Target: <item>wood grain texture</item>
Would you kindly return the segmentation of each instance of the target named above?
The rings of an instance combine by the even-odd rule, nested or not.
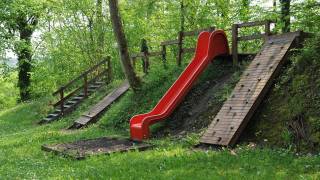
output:
[[[281,68],[285,61],[290,49],[291,49],[294,44],[296,37],[298,37],[300,33],[287,33],[287,34],[271,36],[267,38],[265,43],[262,49],[241,76],[240,80],[235,87],[229,98],[218,113],[213,119],[207,130],[200,139],[200,143],[225,146],[233,146],[264,97],[266,93],[273,83],[274,78],[278,75]]]

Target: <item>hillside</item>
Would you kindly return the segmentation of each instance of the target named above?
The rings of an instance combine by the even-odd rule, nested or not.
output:
[[[314,37],[316,38],[308,39],[303,48],[293,51],[295,55],[291,57],[289,63],[282,71],[283,72],[281,76],[277,78],[274,86],[256,114],[247,129],[247,133],[243,136],[243,141],[250,141],[269,146],[284,147],[297,152],[307,152],[318,153],[320,149],[320,136],[319,131],[320,125],[319,112],[320,106],[319,102],[320,98],[320,73],[319,52],[320,48],[319,43],[319,36]]]
[[[209,123],[206,117],[214,114],[231,91],[234,83],[238,81],[239,71],[233,72],[230,63],[217,60],[202,76],[182,105],[166,123],[158,126],[153,129],[157,136],[148,141],[156,146],[152,149],[144,152],[134,152],[91,157],[81,161],[77,161],[41,151],[41,145],[45,144],[67,142],[75,140],[107,136],[117,136],[123,137],[128,136],[128,121],[132,115],[150,110],[179,74],[183,68],[171,67],[167,70],[151,69],[150,75],[145,78],[143,88],[140,93],[129,92],[117,103],[113,105],[98,124],[90,126],[89,128],[77,131],[69,131],[63,130],[78,116],[112,88],[110,87],[100,92],[84,104],[74,113],[58,122],[44,126],[39,126],[35,123],[48,111],[43,108],[44,101],[33,102],[20,105],[14,108],[0,113],[1,136],[0,141],[0,173],[5,179],[13,176],[17,178],[53,178],[57,179],[86,177],[91,178],[113,177],[117,179],[162,179],[187,177],[191,179],[205,179],[209,176],[217,178],[247,177],[252,178],[259,176],[267,179],[274,178],[292,178],[297,177],[314,178],[319,177],[319,170],[320,159],[319,155],[309,156],[296,156],[291,150],[279,148],[273,149],[267,148],[261,149],[245,145],[240,145],[233,150],[224,149],[217,151],[193,151],[192,147],[198,142],[199,133]],[[192,105],[203,92],[207,95],[213,95],[200,100],[201,103],[209,97],[211,104],[205,105],[204,111],[191,111],[185,121],[181,121],[185,116],[178,115],[197,106]],[[162,84],[162,88],[158,88],[158,84]],[[176,136],[166,136],[171,133]],[[262,107],[261,112],[266,108]],[[229,75],[225,76],[227,71]]]

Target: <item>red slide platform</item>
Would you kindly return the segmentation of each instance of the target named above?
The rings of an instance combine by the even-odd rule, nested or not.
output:
[[[141,141],[145,139],[149,138],[150,132],[149,126],[163,120],[169,116],[184,98],[191,88],[193,84],[213,59],[218,56],[222,55],[229,54],[229,48],[227,38],[225,32],[221,30],[218,30],[211,33],[209,32],[203,32],[199,35],[195,55],[193,59],[183,72],[158,103],[153,110],[148,113],[144,114],[140,114],[133,117],[130,121],[130,129],[131,139],[135,141]]]

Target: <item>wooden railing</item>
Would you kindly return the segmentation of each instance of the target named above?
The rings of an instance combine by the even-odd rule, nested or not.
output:
[[[231,31],[232,31],[232,54],[233,64],[237,67],[239,59],[238,48],[239,41],[246,41],[258,39],[263,39],[271,34],[271,27],[270,29],[271,24],[277,22],[270,20],[264,20],[266,21],[261,21],[249,22],[237,24],[233,24]],[[164,41],[160,43],[161,51],[153,52],[143,52],[131,55],[131,59],[135,67],[137,58],[141,58],[145,61],[145,65],[149,64],[149,57],[162,56],[162,61],[166,67],[167,46],[171,46],[173,45],[178,46],[177,64],[180,66],[183,58],[183,53],[195,52],[195,47],[187,48],[183,47],[184,41],[186,37],[191,36],[197,36],[200,32],[205,31],[214,31],[216,27],[211,27],[192,31],[184,32],[178,32],[178,39]],[[240,28],[253,27],[256,26],[264,26],[265,33],[238,37]],[[148,67],[143,67],[145,72]]]
[[[63,86],[60,87],[57,91],[53,93],[54,96],[59,95],[59,101],[53,104],[54,107],[58,107],[59,105],[61,112],[60,112],[63,116],[65,108],[64,106],[66,101],[71,97],[75,95],[81,91],[82,90],[84,95],[84,99],[88,97],[88,85],[98,80],[104,76],[105,76],[106,82],[107,83],[111,81],[112,79],[112,70],[111,66],[110,57],[108,57],[103,60],[80,75]],[[81,81],[82,79],[82,82],[78,82]],[[68,93],[67,95],[65,94]]]
[[[195,47],[189,48],[184,48],[183,46],[185,38],[185,37],[198,36],[200,32],[205,31],[210,31],[210,32],[215,30],[215,27],[209,27],[209,28],[194,30],[193,31],[181,32],[178,33],[178,39],[165,41],[160,43],[161,49],[161,51],[155,52],[143,52],[135,54],[134,53],[131,57],[134,67],[136,62],[137,58],[143,58],[144,61],[146,61],[144,64],[149,64],[147,61],[149,61],[149,57],[162,56],[162,60],[164,64],[165,68],[166,66],[167,46],[171,46],[174,45],[178,46],[177,64],[180,66],[182,61],[183,55],[185,53],[195,52]],[[149,67],[143,67],[145,72],[146,70]]]
[[[238,24],[233,24],[232,29],[232,57],[234,66],[238,66],[238,45],[239,41],[245,41],[259,39],[263,39],[271,35],[271,31],[270,27],[272,23],[276,23],[275,22],[270,20],[265,20],[267,21],[261,21],[249,22]],[[239,31],[240,28],[249,27],[254,27],[256,26],[264,26],[264,29],[265,33],[261,34],[257,34],[245,36],[238,37]]]

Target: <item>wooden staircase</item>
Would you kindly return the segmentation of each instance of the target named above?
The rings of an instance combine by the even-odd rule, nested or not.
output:
[[[42,119],[38,124],[45,124],[53,122],[66,115],[73,111],[78,105],[95,92],[100,88],[106,85],[111,81],[112,75],[111,68],[110,57],[107,57],[96,65],[92,67],[86,71],[76,78],[72,80],[65,85],[61,87],[55,92],[53,94],[54,96],[59,95],[59,100],[53,104],[54,109],[52,113],[48,114],[48,116]]]
[[[274,79],[280,72],[282,66],[285,62],[291,48],[296,47],[303,32],[294,32],[280,35],[276,35],[267,37],[265,43],[260,52],[256,56],[249,66],[242,75],[240,80],[237,84],[228,100],[226,101],[221,109],[215,117],[205,133],[203,135],[200,140],[200,144],[206,144],[222,146],[233,146],[236,142],[250,119],[272,85]]]

